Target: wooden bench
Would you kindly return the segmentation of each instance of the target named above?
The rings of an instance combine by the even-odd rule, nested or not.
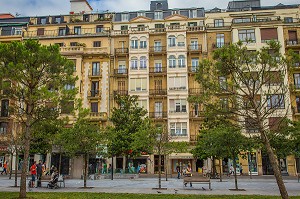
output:
[[[208,184],[209,186],[209,190],[211,190],[211,182],[209,178],[207,178],[200,176],[196,176],[186,177],[186,175],[183,179],[183,183],[184,187],[187,183],[202,184]]]
[[[50,183],[48,182],[51,180],[51,176],[49,175],[43,175],[41,178],[41,183],[44,182]],[[59,183],[59,187],[62,187],[62,184],[64,188],[65,186],[65,178],[63,177],[61,178],[59,178],[58,183]]]

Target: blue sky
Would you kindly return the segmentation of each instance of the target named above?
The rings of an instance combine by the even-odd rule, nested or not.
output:
[[[69,0],[0,0],[0,13],[10,13],[14,14],[18,13],[22,16],[33,16],[40,15],[38,16],[51,15],[68,14],[70,10],[70,4]],[[119,11],[142,10],[148,10],[149,8],[150,0],[90,0],[90,4],[94,9],[94,11],[108,10],[113,11]],[[215,7],[226,8],[229,0],[169,0],[169,7],[172,8],[195,7],[203,7],[206,9],[211,9]],[[299,4],[299,0],[261,0],[261,5],[277,5],[278,3],[289,4]]]

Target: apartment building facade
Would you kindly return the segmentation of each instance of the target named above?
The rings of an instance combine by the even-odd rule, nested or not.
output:
[[[201,87],[195,80],[196,69],[202,59],[211,58],[214,50],[228,44],[251,39],[250,43],[245,44],[251,50],[257,50],[266,45],[266,41],[274,39],[280,42],[282,46],[281,50],[282,54],[291,49],[299,53],[300,23],[299,17],[300,11],[299,5],[281,5],[266,7],[262,7],[257,2],[247,7],[232,3],[226,11],[218,8],[207,11],[203,8],[169,9],[167,0],[151,1],[150,10],[112,13],[92,13],[90,11],[65,15],[31,17],[28,21],[28,27],[22,29],[22,34],[17,37],[21,39],[39,39],[42,44],[49,45],[56,44],[60,46],[61,54],[74,61],[76,68],[75,75],[79,78],[76,85],[66,85],[70,87],[77,87],[79,92],[77,97],[83,100],[84,107],[91,109],[91,120],[106,127],[112,109],[116,104],[114,98],[116,94],[125,95],[139,95],[138,104],[148,110],[148,116],[159,125],[165,125],[170,135],[170,140],[190,142],[190,149],[196,143],[200,127],[204,119],[202,104],[188,102],[188,97],[201,95]],[[283,116],[286,111],[290,119],[298,120],[300,107],[300,96],[298,91],[300,76],[298,70],[293,70],[293,74],[285,77],[284,83],[294,88],[284,100],[283,109],[278,111],[270,121]],[[210,170],[211,166],[211,160],[197,160],[189,153],[175,153],[163,158],[161,164],[170,172],[175,173],[177,164],[184,166],[191,164],[194,171],[204,167]],[[250,172],[255,175],[272,174],[272,169],[266,155],[260,149],[247,154],[247,159],[238,159],[243,165],[244,173]],[[145,173],[152,174],[158,172],[158,156],[145,154],[132,161],[134,165],[141,164],[146,165]],[[291,175],[299,174],[300,164],[299,159],[290,156],[280,161],[284,173]],[[80,178],[82,170],[82,158],[75,158],[71,160],[65,158],[66,173]],[[128,164],[123,157],[115,157],[114,169],[124,169]],[[225,173],[231,160],[224,159],[221,165]],[[99,161],[104,161],[99,157],[94,157],[90,159],[92,165],[98,165]],[[0,41],[11,41],[13,34],[9,37],[1,34]],[[46,158],[50,165],[51,159],[50,153]],[[70,114],[61,109],[61,115]],[[66,106],[74,106],[73,102],[69,102]],[[56,158],[55,151],[51,162]],[[108,158],[107,163],[112,161]]]

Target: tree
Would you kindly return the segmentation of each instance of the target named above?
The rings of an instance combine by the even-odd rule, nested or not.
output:
[[[62,147],[64,152],[71,156],[79,155],[83,155],[84,159],[84,172],[83,176],[84,184],[84,188],[88,187],[87,186],[87,182],[88,166],[89,155],[93,154],[97,154],[97,150],[99,150],[99,147],[103,141],[103,135],[100,133],[102,132],[99,125],[95,124],[90,121],[88,117],[89,111],[85,109],[79,109],[78,117],[74,125],[70,128],[65,128],[57,137],[57,143],[60,143]]]
[[[28,166],[28,162],[33,125],[38,121],[45,120],[50,115],[52,110],[47,108],[46,104],[51,102],[56,108],[61,100],[72,100],[76,91],[66,90],[65,85],[70,84],[74,84],[76,79],[73,75],[74,70],[73,63],[64,58],[60,55],[58,46],[41,46],[38,41],[30,40],[19,42],[13,42],[8,44],[2,43],[0,45],[0,80],[10,81],[10,87],[4,88],[10,90],[6,94],[7,98],[12,101],[12,114],[19,118],[24,125],[24,159],[22,168],[20,192],[20,198],[26,198],[26,175]]]
[[[110,120],[112,122],[112,126],[108,126],[106,138],[108,142],[108,153],[111,157],[118,156],[127,156],[134,157],[141,154],[141,152],[148,152],[152,151],[153,146],[150,144],[145,144],[145,141],[152,142],[153,138],[153,131],[151,128],[151,123],[148,117],[146,117],[147,111],[143,108],[139,107],[137,102],[138,96],[124,96],[116,95],[116,102],[118,106],[113,108],[112,113]]]
[[[233,119],[246,133],[253,132],[259,134],[260,138],[266,149],[271,163],[274,169],[274,173],[282,198],[288,198],[288,194],[285,187],[278,164],[275,152],[270,143],[270,138],[268,137],[269,127],[266,122],[279,109],[285,108],[285,103],[289,95],[287,83],[286,79],[288,78],[287,70],[291,67],[293,60],[288,54],[285,58],[281,53],[281,47],[279,43],[272,41],[258,51],[249,51],[246,46],[241,42],[234,44],[226,45],[221,48],[214,51],[213,60],[204,60],[200,65],[195,79],[200,83],[203,89],[203,95],[198,99],[205,107],[216,110],[219,114],[227,115]],[[286,114],[286,111],[282,116],[283,118]]]

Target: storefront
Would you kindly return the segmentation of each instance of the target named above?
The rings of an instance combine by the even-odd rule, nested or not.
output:
[[[249,174],[254,175],[258,175],[258,171],[257,167],[258,169],[257,160],[257,156],[256,151],[252,151],[254,152],[248,152],[247,157],[248,155],[248,165],[249,173],[247,174],[251,175]]]
[[[187,153],[184,153],[180,154],[171,154],[169,157],[171,164],[172,173],[177,173],[176,168],[179,164],[181,172],[182,172],[189,166],[187,165],[191,165],[192,169],[192,172],[196,172],[196,166],[195,162],[196,162],[192,154]]]

